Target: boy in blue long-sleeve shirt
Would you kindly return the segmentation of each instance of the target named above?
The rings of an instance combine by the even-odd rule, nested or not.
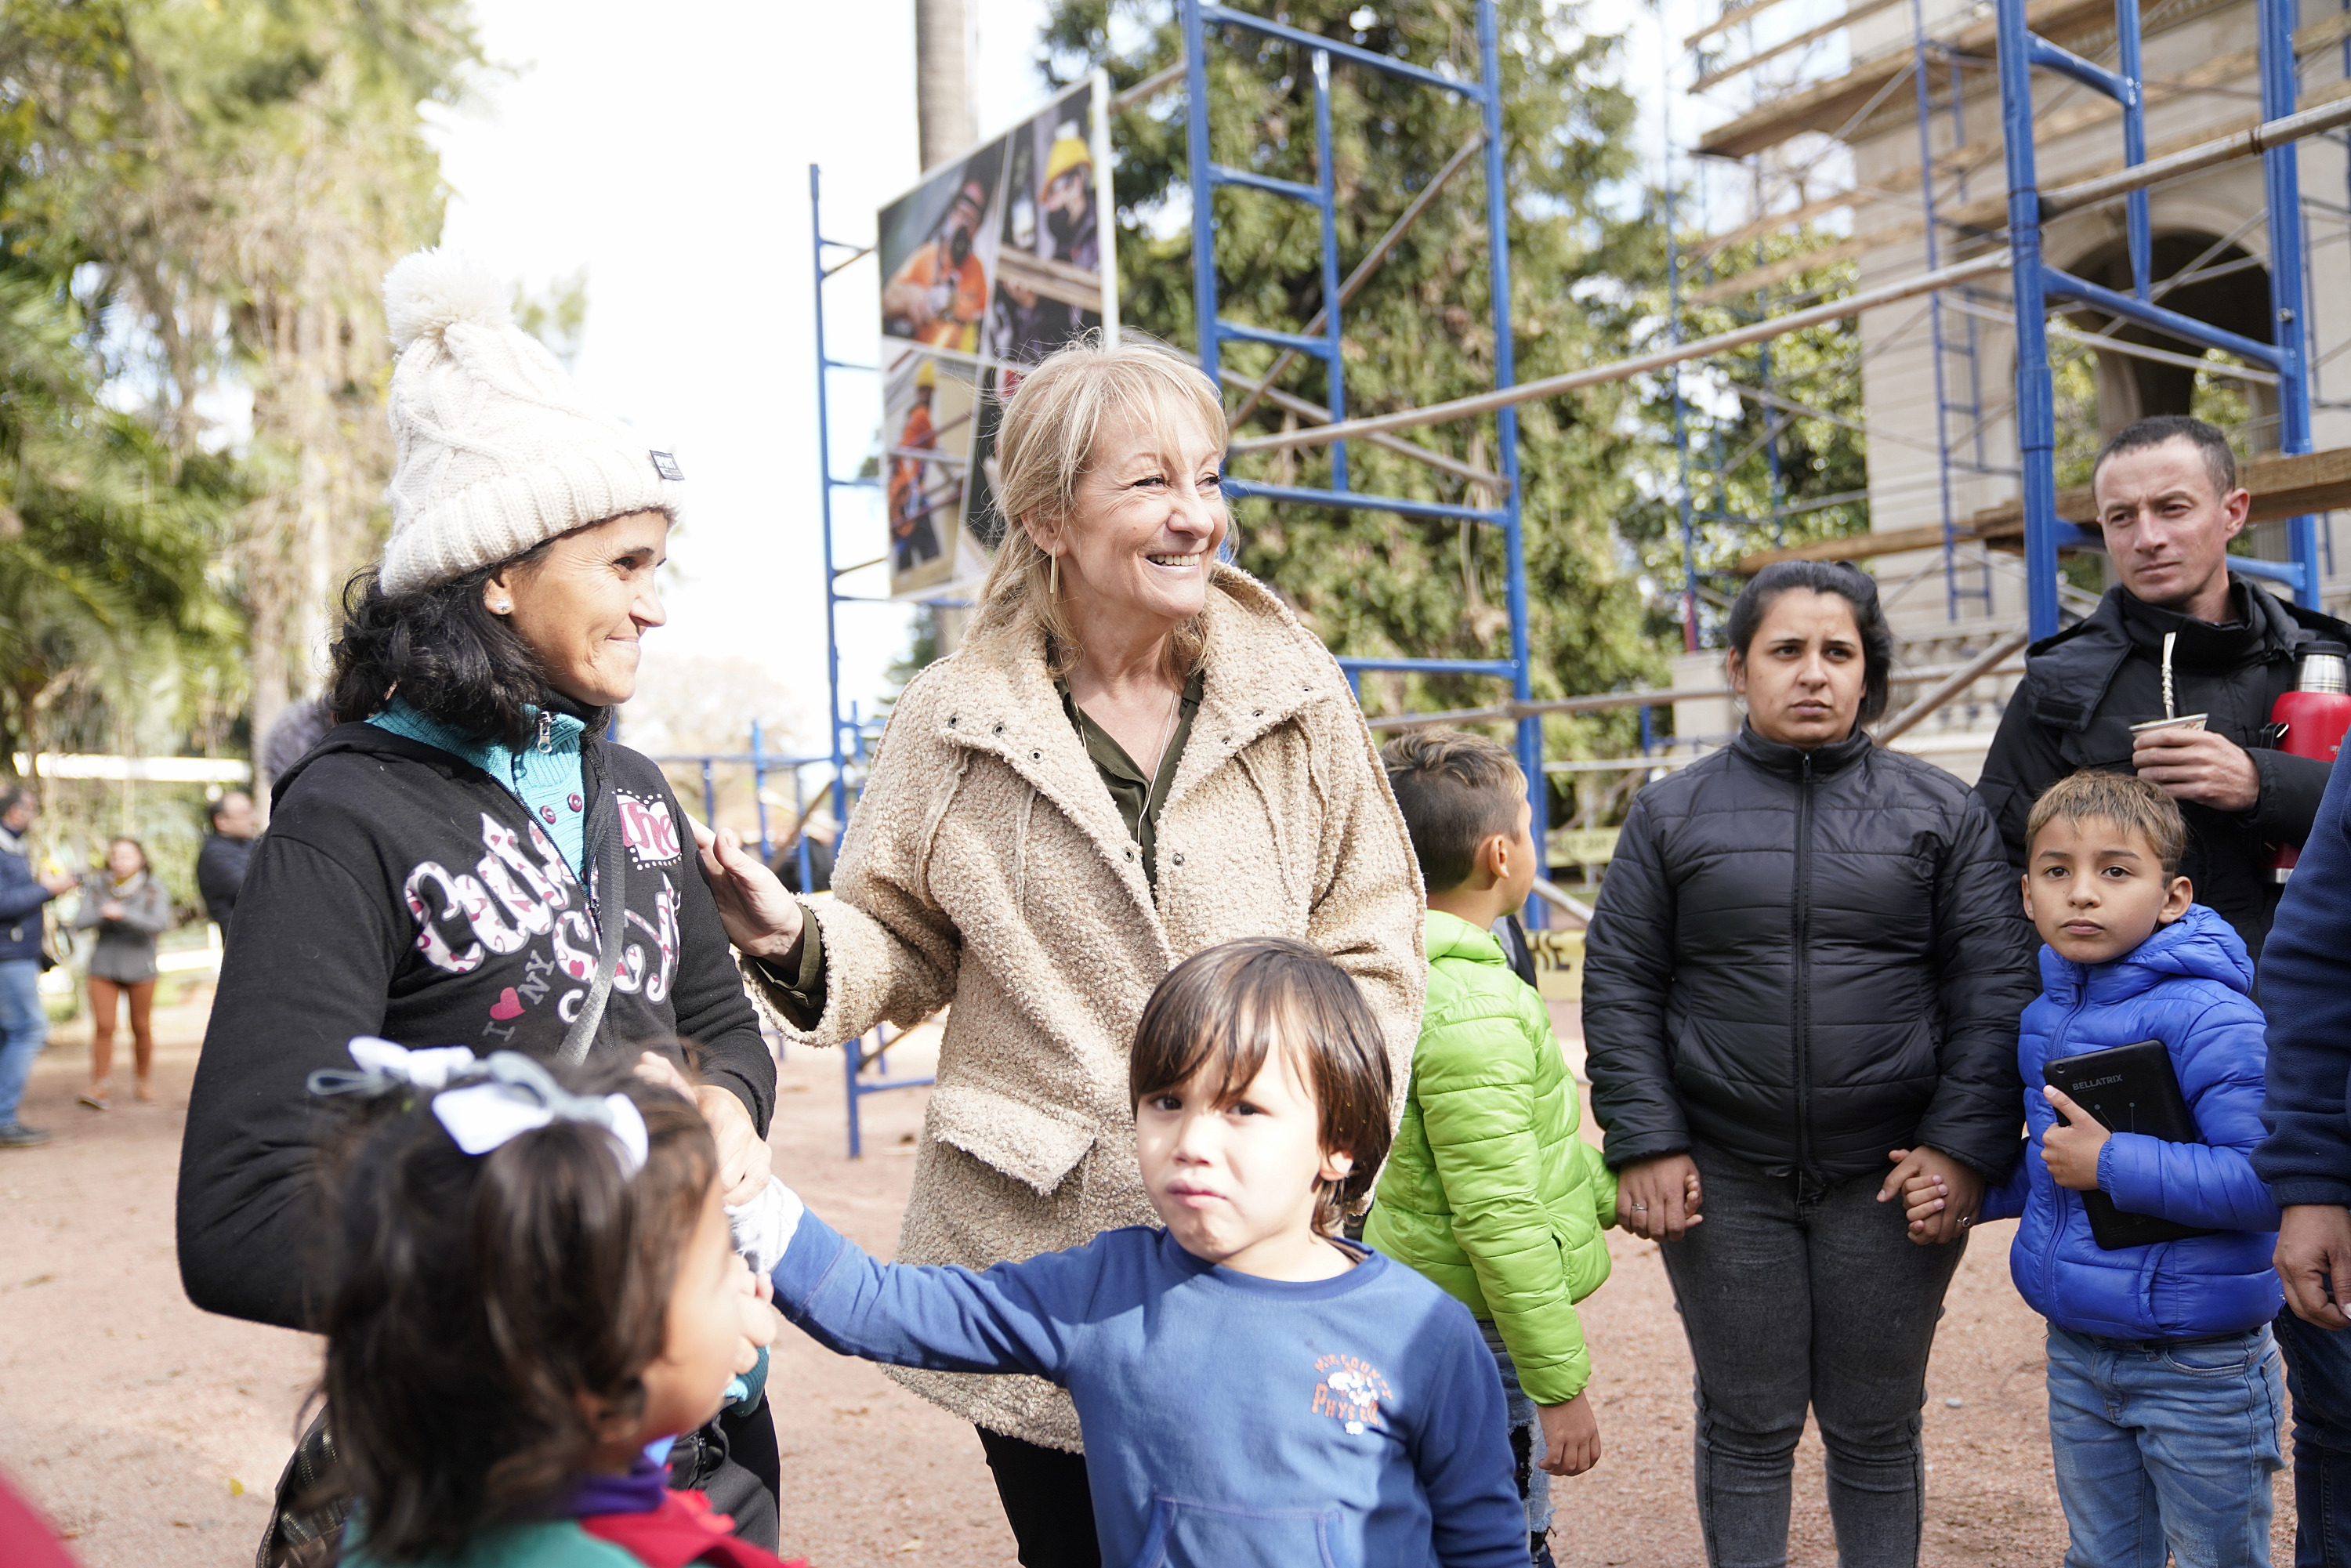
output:
[[[737,1215],[737,1241],[771,1277],[778,1308],[829,1348],[877,1361],[943,1370],[1031,1373],[1068,1387],[1079,1413],[1102,1562],[1195,1567],[1524,1568],[1530,1559],[1498,1373],[1468,1311],[1417,1274],[1336,1236],[1347,1203],[1366,1191],[1389,1142],[1390,1071],[1381,1034],[1351,978],[1306,944],[1262,938],[1208,949],[1176,967],[1145,1007],[1130,1059],[1140,1165],[1148,1198],[1166,1227],[1110,1230],[1083,1247],[974,1270],[879,1264],[772,1184],[759,1205]]]
[[[2053,784],[2036,803],[2028,822],[2025,907],[2043,937],[2043,993],[2022,1014],[2020,1050],[2030,1146],[2011,1181],[1986,1198],[1984,1218],[2022,1216],[2010,1261],[2018,1290],[2048,1321],[2048,1397],[2057,1485],[2072,1536],[2066,1568],[2160,1568],[2167,1553],[2199,1565],[2268,1564],[2272,1473],[2280,1467],[2281,1368],[2269,1327],[2281,1296],[2269,1263],[2279,1212],[2249,1158],[2262,1136],[2264,1018],[2252,997],[2252,966],[2232,926],[2193,897],[2179,867],[2186,831],[2178,807],[2155,785],[2132,776],[2085,771]],[[2174,1143],[2105,1127],[2043,1078],[2051,1060],[2154,1039],[2163,1040],[2203,1142]],[[2100,1189],[2122,1210],[2210,1229],[2210,1234],[2106,1251],[2096,1243],[2080,1194]],[[1941,1207],[1931,1180],[1906,1189],[1914,1223]]]

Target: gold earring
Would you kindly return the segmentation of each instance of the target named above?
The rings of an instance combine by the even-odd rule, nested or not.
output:
[[[1049,597],[1058,598],[1058,579],[1059,559],[1057,554],[1049,558],[1050,562],[1049,579]]]

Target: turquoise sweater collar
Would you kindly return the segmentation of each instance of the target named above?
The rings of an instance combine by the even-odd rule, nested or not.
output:
[[[396,696],[369,721],[371,725],[449,753],[473,765],[503,786],[537,819],[576,873],[585,876],[585,795],[581,753],[585,727],[580,719],[550,708],[528,707],[524,711],[536,727],[537,741],[517,751],[495,739],[465,737]]]

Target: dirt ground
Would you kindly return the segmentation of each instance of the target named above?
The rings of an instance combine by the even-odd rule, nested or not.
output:
[[[203,1013],[201,1003],[158,1011],[161,1105],[90,1113],[72,1103],[88,1068],[80,1028],[62,1029],[35,1071],[24,1117],[59,1134],[43,1149],[0,1152],[0,1466],[50,1515],[87,1568],[226,1568],[249,1563],[317,1357],[308,1337],[199,1313],[179,1291],[171,1227],[174,1170]],[[974,1432],[860,1363],[835,1356],[787,1329],[771,1375],[786,1480],[782,1542],[820,1568],[904,1563],[1009,1564],[1012,1551]],[[1937,1568],[2054,1563],[2064,1549],[2046,1440],[2041,1325],[2007,1282],[2005,1224],[1979,1236],[1955,1282],[1930,1370],[1926,1416],[1930,1498],[1923,1563]],[[1605,1457],[1589,1475],[1558,1483],[1554,1551],[1562,1565],[1702,1563],[1690,1487],[1688,1359],[1655,1246],[1611,1233],[1615,1276],[1585,1308]],[[783,1061],[774,1137],[779,1171],[847,1235],[886,1255],[908,1188],[925,1092],[894,1092],[864,1100],[865,1158],[847,1160],[839,1055],[795,1051]],[[1802,1568],[1834,1564],[1816,1437],[1799,1452],[1792,1560]],[[2291,1495],[2280,1476],[2278,1561],[2290,1562]],[[893,1071],[920,1076],[929,1061],[918,1040],[892,1055]]]

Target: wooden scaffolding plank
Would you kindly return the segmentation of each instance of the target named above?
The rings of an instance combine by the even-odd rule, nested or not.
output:
[[[1791,93],[1707,132],[1696,146],[1700,154],[1736,158],[1762,151],[1808,131],[1834,131],[1912,64],[1908,52],[1896,52],[1866,63],[1840,78]],[[2028,24],[2043,37],[2060,41],[2113,25],[2111,0],[2035,0],[2028,8]],[[1996,21],[1988,16],[1964,26],[1948,43],[1963,53],[1990,57],[1996,52]]]
[[[1691,92],[1702,92],[1793,50],[1823,39],[1862,18],[1898,4],[1901,0],[1854,0],[1845,12],[1834,18],[1774,44],[1749,57],[1721,66],[1700,76],[1691,84]]]
[[[1708,303],[1769,287],[1802,271],[1866,254],[1871,249],[1917,237],[1925,229],[1922,216],[1844,238],[1834,238],[1820,246],[1718,280],[1689,295],[1694,303]],[[2225,82],[2257,69],[2257,56],[2250,51],[2220,57],[2171,84],[2150,83],[2147,94],[2150,102]],[[2173,138],[2149,148],[2147,162],[2251,130],[2263,121],[2253,112]],[[2120,112],[2110,100],[2100,99],[2048,115],[2039,128],[2039,134],[2053,138],[2082,130]],[[1946,225],[1993,231],[2006,225],[2005,193],[1941,211]],[[1778,219],[1758,220],[1721,242],[1727,246],[1854,203],[1850,197],[1820,199]],[[2351,36],[2351,13],[2340,13],[2302,32],[2317,37],[2307,47],[2321,47]],[[2297,108],[2307,110],[2351,97],[2351,80],[2336,80],[2301,95]],[[2118,172],[2126,165],[2118,155],[2064,177],[2069,181],[2095,178]],[[1905,171],[1904,185],[1917,185],[1916,165]]]

